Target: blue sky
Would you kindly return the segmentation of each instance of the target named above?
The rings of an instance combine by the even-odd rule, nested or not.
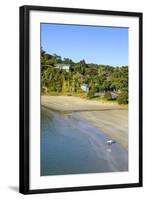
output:
[[[88,63],[107,64],[113,66],[117,66],[128,65],[128,28],[115,28],[109,27],[87,26],[67,25],[55,24],[41,24],[41,46],[47,53],[52,54],[56,54],[64,58],[71,58],[75,63],[83,59]]]

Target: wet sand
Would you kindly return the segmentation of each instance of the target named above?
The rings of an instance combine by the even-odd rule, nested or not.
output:
[[[108,145],[107,141],[111,137],[109,137],[91,123],[81,118],[81,116],[75,115],[79,113],[64,113],[56,112],[46,109],[42,107],[41,112],[41,176],[56,175],[70,174],[93,173],[100,173],[117,172],[128,171],[128,152],[117,142],[112,145]]]
[[[80,112],[76,113],[75,116],[76,118],[80,118],[89,122],[98,128],[112,139],[117,141],[119,143],[126,149],[128,150],[128,110],[106,110],[104,111],[94,111]]]
[[[41,99],[41,105],[51,110],[57,111],[60,112],[69,113],[74,117],[77,119],[81,119],[85,120],[91,124],[98,128],[102,131],[112,139],[116,140],[119,143],[126,149],[128,149],[128,110],[126,107],[118,105],[119,104],[105,103],[89,100],[78,98],[80,97],[64,96],[42,96]]]

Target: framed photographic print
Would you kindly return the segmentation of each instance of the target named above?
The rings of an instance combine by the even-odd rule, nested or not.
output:
[[[130,187],[138,187],[142,186],[142,13],[133,12],[111,11],[67,8],[32,6],[22,6],[20,9],[20,192],[24,194],[89,190]]]

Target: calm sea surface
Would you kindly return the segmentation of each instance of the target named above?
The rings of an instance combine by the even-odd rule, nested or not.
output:
[[[74,174],[87,173],[96,173],[109,172],[128,171],[128,153],[120,144],[116,143],[110,146],[107,145],[106,141],[110,138],[104,134],[98,129],[92,125],[81,119],[74,117],[75,113],[73,114],[62,114],[44,109],[42,107],[41,114],[41,172],[41,176],[52,175]]]

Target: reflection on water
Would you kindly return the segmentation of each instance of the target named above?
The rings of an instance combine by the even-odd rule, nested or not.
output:
[[[112,149],[108,147],[107,148],[107,152],[111,153],[112,151]]]
[[[56,112],[45,110],[47,109],[42,108],[41,113],[41,176],[50,175],[76,174],[83,173],[94,173],[109,172],[128,171],[128,153],[124,148],[117,143],[110,146],[106,143],[110,138],[105,135],[99,130],[95,127],[85,121],[74,118],[72,114],[61,114]]]

